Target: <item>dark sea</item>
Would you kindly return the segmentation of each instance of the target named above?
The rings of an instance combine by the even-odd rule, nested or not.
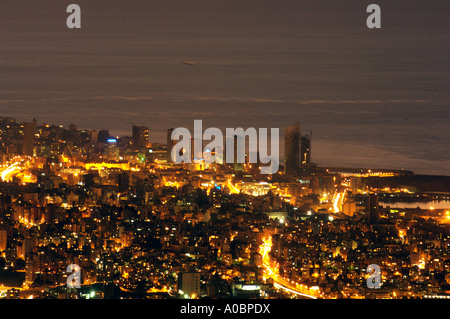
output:
[[[280,128],[280,133],[289,125],[299,121],[302,133],[312,131],[312,161],[320,165],[404,169],[417,173],[450,175],[450,1],[426,1],[296,0],[157,0],[75,0],[71,2],[53,0],[0,0],[0,116],[11,116],[22,122],[37,118],[38,124],[76,124],[79,129],[109,129],[113,135],[131,135],[132,124],[149,126],[151,141],[166,143],[166,129],[173,127],[193,127],[193,119],[202,119],[204,127]],[[66,5],[76,2],[81,8],[82,29],[67,29]],[[374,2],[381,6],[382,29],[368,29],[366,7]]]

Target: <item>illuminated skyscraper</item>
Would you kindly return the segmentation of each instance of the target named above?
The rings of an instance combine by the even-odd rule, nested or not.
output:
[[[172,162],[171,153],[172,149],[174,145],[174,140],[173,142],[171,135],[174,130],[175,129],[171,128],[167,130],[167,160],[168,162]]]
[[[301,157],[301,161],[300,159],[301,165],[306,165],[310,164],[311,158],[311,137],[312,133],[311,132],[307,134],[302,136],[301,137],[301,153],[300,151]]]
[[[106,154],[109,160],[112,160],[117,161],[119,158],[120,153],[119,152],[119,148],[117,144],[117,139],[113,138],[109,138],[107,141],[106,148]]]
[[[30,286],[34,281],[36,276],[35,273],[36,269],[35,264],[32,258],[28,258],[26,259],[25,268],[25,283]]]
[[[200,292],[200,274],[198,273],[180,273],[178,276],[178,292],[182,291],[184,295],[186,295],[190,297],[199,296]]]
[[[33,149],[35,133],[36,126],[36,122],[34,119],[33,122],[24,122],[23,125],[23,136],[22,151],[22,155],[33,156]]]
[[[134,147],[138,150],[143,149],[148,147],[149,137],[149,132],[148,127],[142,126],[137,126],[133,125],[132,134]]]
[[[285,165],[284,169],[286,174],[291,175],[297,178],[299,174],[300,160],[300,127],[298,122],[286,128],[284,133],[285,145],[285,155],[284,153]]]

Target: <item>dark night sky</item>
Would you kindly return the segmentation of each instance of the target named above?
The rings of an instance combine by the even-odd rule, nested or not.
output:
[[[2,0],[0,4],[0,116],[12,116],[21,121],[37,119],[39,123],[64,124],[76,123],[79,128],[96,129],[108,128],[115,134],[130,135],[132,123],[149,126],[151,141],[165,142],[165,131],[170,127],[192,127],[194,119],[202,119],[205,127],[279,127],[281,132],[287,126],[299,120],[302,131],[313,130],[313,162],[326,165],[411,169],[417,173],[450,174],[450,92],[450,2],[437,0],[423,1],[300,0],[294,1],[218,0],[110,1]],[[375,2],[382,7],[382,30],[370,30],[365,26],[366,6]],[[82,30],[69,30],[66,26],[66,5],[78,3],[82,10]],[[196,65],[186,66],[183,61],[193,61]]]

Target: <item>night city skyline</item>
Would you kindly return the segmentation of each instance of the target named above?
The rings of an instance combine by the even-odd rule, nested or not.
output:
[[[70,31],[65,25],[65,4],[50,0],[36,5],[31,1],[4,1],[0,22],[3,45],[1,51],[0,108],[2,116],[10,116],[22,121],[30,121],[35,118],[42,122],[67,126],[73,123],[84,129],[109,129],[115,135],[130,135],[130,124],[149,126],[152,141],[165,142],[166,128],[191,126],[194,119],[202,119],[208,127],[283,127],[297,121],[301,122],[301,131],[314,131],[315,162],[322,165],[357,166],[411,170],[417,173],[445,175],[449,168],[450,152],[446,151],[449,114],[448,3],[434,0],[433,5],[421,1],[379,2],[383,9],[383,28],[370,31],[365,25],[367,4],[357,1],[340,1],[338,6],[332,1],[310,2],[212,1],[131,1],[125,6],[119,1],[104,6],[102,1],[79,1],[83,10],[83,28]]]
[[[41,306],[49,299],[82,300],[123,299],[113,305],[135,310],[135,305],[166,311],[165,317],[280,314],[309,303],[318,310],[331,299],[339,299],[346,308],[357,298],[376,304],[382,299],[394,299],[401,304],[415,300],[448,302],[450,295],[450,142],[450,5],[448,1],[272,0],[76,0],[72,3],[55,0],[2,0],[0,17],[0,300],[33,299]]]

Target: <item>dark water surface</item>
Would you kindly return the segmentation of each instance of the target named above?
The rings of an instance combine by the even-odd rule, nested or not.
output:
[[[205,127],[279,127],[282,132],[285,127],[299,120],[302,132],[313,130],[313,162],[326,165],[409,169],[419,173],[450,175],[450,90],[450,3],[446,1],[376,1],[382,7],[382,29],[370,30],[365,26],[367,1],[351,0],[299,1],[214,0],[114,1],[101,0],[85,1],[73,0],[82,8],[82,30],[69,30],[66,26],[66,7],[70,2],[50,0],[2,0],[0,4],[0,116],[12,116],[23,122],[35,118],[41,123],[68,125],[75,122],[79,128],[96,129],[108,128],[116,135],[130,135],[132,123],[149,126],[151,141],[164,142],[168,127],[192,127],[194,119],[202,119]]]

